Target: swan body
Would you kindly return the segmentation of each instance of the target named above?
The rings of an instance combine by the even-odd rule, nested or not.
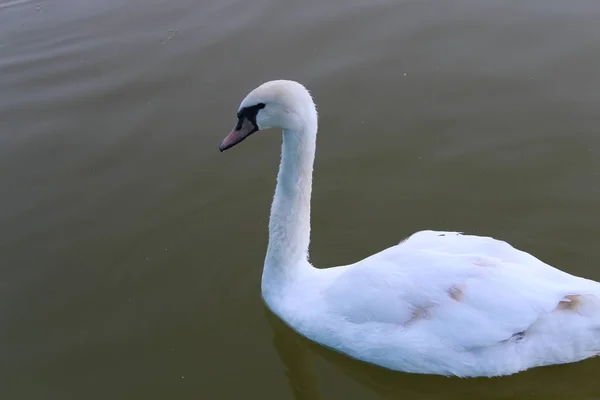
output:
[[[317,112],[309,92],[297,82],[280,80],[268,82],[253,90],[240,104],[236,126],[220,145],[221,151],[232,147],[254,133],[273,127],[281,128],[283,133],[282,156],[269,223],[269,239],[261,285],[263,299],[272,311],[301,335],[356,359],[398,371],[468,377],[508,375],[533,367],[578,361],[600,353],[600,283],[565,273],[500,240],[451,232],[419,231],[397,245],[350,265],[321,269],[314,268],[307,259],[310,234],[310,202],[317,129]]]

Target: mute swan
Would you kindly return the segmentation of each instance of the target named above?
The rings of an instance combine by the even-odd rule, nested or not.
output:
[[[282,156],[269,223],[269,239],[261,282],[263,300],[272,311],[302,336],[354,358],[390,369],[408,372],[467,377],[509,375],[532,367],[573,362],[597,355],[600,351],[600,284],[558,270],[502,241],[454,232],[420,231],[398,244],[351,265],[322,269],[314,268],[308,261],[310,226],[310,203],[317,130],[317,111],[311,96],[304,86],[294,81],[278,80],[265,83],[248,94],[239,107],[236,126],[218,147],[222,151],[231,148],[256,132],[271,128],[281,128],[283,132]]]

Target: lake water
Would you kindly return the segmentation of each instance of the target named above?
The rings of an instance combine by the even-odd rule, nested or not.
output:
[[[587,399],[600,398],[599,359],[525,372],[508,378],[463,380],[390,372],[347,359],[298,337],[267,311],[260,298],[260,277],[267,241],[267,222],[281,143],[279,133],[257,135],[224,155],[217,146],[233,125],[238,104],[248,91],[268,79],[296,79],[311,89],[321,113],[314,186],[311,258],[317,267],[350,263],[387,247],[420,229],[456,230],[501,238],[568,272],[600,281],[600,1],[418,0],[410,1],[166,0],[0,0],[0,394],[3,399],[450,399]]]

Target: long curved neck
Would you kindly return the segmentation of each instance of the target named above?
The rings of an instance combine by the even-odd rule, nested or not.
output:
[[[310,237],[310,203],[312,187],[312,176],[316,145],[317,123],[317,115],[313,105],[309,110],[308,115],[304,116],[304,125],[296,131],[284,130],[283,135],[282,155],[274,198],[272,205],[269,224],[269,241],[263,274],[263,292],[280,288],[294,279],[300,271],[310,267],[308,260],[308,252]]]

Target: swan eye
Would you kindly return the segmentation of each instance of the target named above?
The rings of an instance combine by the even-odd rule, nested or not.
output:
[[[252,106],[245,107],[239,110],[237,114],[238,121],[235,129],[239,131],[242,127],[244,119],[249,120],[254,126],[258,131],[258,126],[256,121],[257,115],[260,109],[263,109],[267,106],[263,103],[259,103]]]
[[[245,117],[246,118],[254,122],[255,122],[256,117],[260,109],[264,109],[266,105],[263,103],[258,103],[258,104],[251,106],[245,107],[239,110],[237,114],[237,118],[240,120]]]
[[[249,118],[256,117],[257,114],[260,109],[263,109],[267,106],[263,103],[258,103],[257,105],[245,107],[241,109],[237,112],[237,118],[239,119],[245,116],[245,117]]]

